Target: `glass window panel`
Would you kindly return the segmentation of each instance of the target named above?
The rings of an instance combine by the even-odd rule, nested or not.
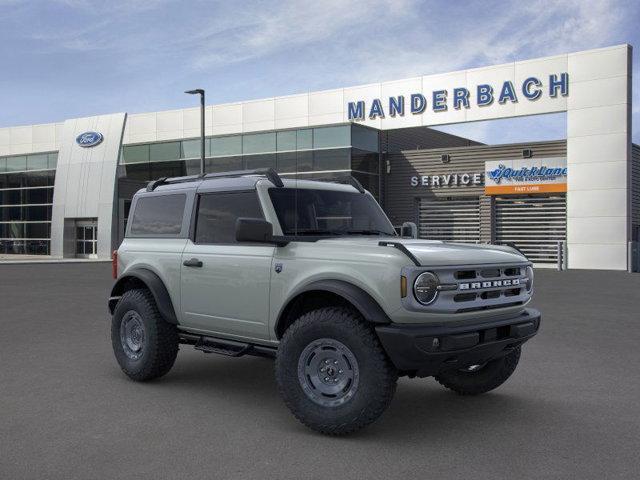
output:
[[[48,186],[53,186],[55,182],[55,171],[51,170],[46,171],[30,172],[23,174],[22,181],[25,186],[33,187]]]
[[[129,146],[123,146],[123,152],[122,159],[124,164],[139,163],[144,163],[150,161],[150,145],[131,145]]]
[[[22,241],[13,241],[9,240],[4,242],[4,247],[5,253],[10,254],[24,254],[25,252],[26,242]]]
[[[350,145],[350,128],[349,124],[344,126],[328,127],[314,128],[313,131],[314,139],[313,144],[315,149],[319,148],[342,147]]]
[[[85,247],[85,242],[81,241],[77,241],[76,244],[76,254],[85,254],[85,250],[84,245]]]
[[[177,177],[186,175],[185,165],[183,161],[179,160],[178,161],[166,162],[154,162],[150,163],[151,171],[151,178],[156,179],[164,177]]]
[[[51,220],[51,206],[31,206],[27,207],[23,207],[22,212],[23,220],[32,221],[46,221]]]
[[[277,153],[277,164],[276,168],[279,173],[295,173],[297,166],[297,158],[298,152],[288,152],[284,153]]]
[[[336,149],[334,150],[326,150],[314,151],[314,170],[318,171],[333,170],[350,170],[350,149]]]
[[[240,154],[242,153],[242,135],[235,135],[233,136],[211,138],[211,155],[216,157]]]
[[[44,170],[48,169],[48,154],[38,154],[34,155],[27,155],[27,170]]]
[[[180,142],[163,142],[165,143],[151,144],[150,147],[150,162],[170,161],[174,161],[181,158],[181,147]]]
[[[313,170],[313,151],[297,151],[297,171],[300,172],[309,171]]]
[[[151,168],[149,163],[142,164],[128,164],[124,166],[125,178],[129,180],[140,181],[146,182],[151,180]]]
[[[25,224],[16,222],[17,223],[12,223],[2,224],[5,226],[3,236],[3,238],[25,238]]]
[[[264,154],[260,155],[244,155],[244,160],[245,168],[249,169],[264,168],[276,168],[276,154]]]
[[[47,240],[33,240],[31,241],[26,241],[25,250],[27,254],[34,255],[48,255],[50,250],[50,242]]]
[[[0,191],[0,205],[19,205],[25,203],[37,203],[35,202],[27,202],[24,196],[28,190],[7,190],[3,191]]]
[[[53,152],[55,153],[49,153],[48,156],[48,167],[49,169],[53,169],[57,168],[58,152]]]
[[[6,158],[0,158],[0,173],[2,172],[6,172],[6,164],[7,166]]]
[[[0,188],[17,188],[21,187],[26,186],[24,181],[25,179],[24,174],[20,173],[15,173],[11,174],[0,175]]]
[[[183,161],[185,169],[186,175],[199,175],[200,173],[200,159],[194,159],[196,160],[191,159],[193,160],[185,160]],[[205,161],[205,167],[206,165],[206,159]]]
[[[371,129],[356,125],[352,125],[352,139],[351,137],[352,146],[359,149],[374,152],[379,152],[378,134],[378,130]]]
[[[50,223],[26,223],[25,226],[25,238],[50,238]]]
[[[76,230],[76,240],[84,240],[84,227],[77,227]]]
[[[364,151],[353,149],[352,152],[352,169],[362,171],[369,172],[377,174],[379,173],[379,162],[377,153],[372,153]]]
[[[23,211],[22,207],[5,206],[0,208],[0,221],[18,221],[23,220]]]
[[[275,133],[264,133],[260,134],[251,134],[243,135],[243,154],[250,154],[272,152],[276,151],[276,137]]]
[[[207,194],[200,197],[197,217],[195,243],[223,243],[227,244],[236,243],[235,226],[238,217],[263,218],[262,212],[255,192],[240,192],[236,193]]]
[[[206,173],[214,173],[241,170],[243,169],[243,161],[242,156],[235,156],[233,157],[221,157],[210,159],[205,159],[205,169]]]
[[[18,194],[16,199],[16,203],[39,204],[43,204],[52,203],[53,189],[49,188],[34,188],[36,189],[31,189],[12,191]],[[19,201],[21,197],[22,201]]]
[[[301,129],[297,131],[297,150],[313,149],[313,129]]]
[[[200,158],[201,154],[201,144],[199,139],[193,139],[189,140],[183,140],[181,143],[181,158]],[[206,144],[205,147],[205,153],[207,153],[206,150]]]
[[[296,141],[297,133],[295,130],[278,132],[277,133],[277,151],[291,151],[296,150],[297,139]]]
[[[6,165],[6,171],[9,172],[26,171],[26,156],[17,156],[15,157],[7,157],[6,160],[7,164]]]
[[[135,235],[146,235],[150,236],[161,235],[170,235],[175,236],[180,234],[181,230],[184,210],[186,199],[186,194],[173,194],[171,195],[158,195],[142,197],[137,201],[133,214],[130,232]]]

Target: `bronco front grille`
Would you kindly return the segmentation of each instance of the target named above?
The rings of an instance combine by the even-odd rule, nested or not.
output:
[[[528,264],[519,265],[493,265],[426,268],[415,268],[407,277],[408,281],[413,282],[418,275],[425,271],[431,271],[438,276],[440,283],[440,289],[435,302],[427,307],[429,311],[437,312],[456,313],[487,310],[519,305],[526,303],[530,297],[526,284],[526,268]],[[425,306],[421,306],[412,298],[408,298],[405,304],[413,310],[425,310]]]

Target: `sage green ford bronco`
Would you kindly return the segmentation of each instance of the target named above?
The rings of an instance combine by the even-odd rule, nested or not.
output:
[[[528,307],[533,287],[533,270],[525,256],[510,246],[459,244],[415,239],[415,224],[405,225],[399,236],[375,199],[355,179],[346,184],[282,179],[271,169],[156,180],[134,195],[124,241],[114,255],[114,284],[108,303],[112,318],[111,337],[115,356],[124,373],[136,381],[147,381],[167,374],[175,362],[180,344],[192,345],[198,350],[239,357],[248,354],[275,358],[275,378],[285,404],[302,423],[319,432],[336,435],[350,433],[375,421],[390,404],[399,376],[434,377],[443,386],[466,396],[492,391],[508,379],[518,364],[522,344],[538,332],[540,313]]]

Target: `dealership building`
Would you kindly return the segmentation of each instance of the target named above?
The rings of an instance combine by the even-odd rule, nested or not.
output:
[[[638,271],[637,241],[640,234],[640,148],[631,142],[631,46],[624,45],[421,77],[244,102],[205,107],[206,172],[274,167],[282,176],[341,181],[353,175],[378,199],[396,227],[409,220],[417,224],[419,238],[476,243],[514,243],[537,265]],[[133,193],[154,178],[199,174],[200,140],[200,108],[132,114],[120,113],[70,119],[60,123],[0,128],[0,255],[43,255],[55,258],[78,257],[108,259],[123,237]],[[487,145],[429,128],[433,126],[565,112],[567,138],[543,142]]]

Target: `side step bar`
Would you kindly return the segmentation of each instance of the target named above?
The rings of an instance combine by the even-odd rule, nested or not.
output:
[[[275,347],[271,347],[247,343],[231,340],[200,335],[181,332],[179,335],[180,343],[184,344],[193,345],[195,349],[208,353],[214,353],[234,357],[238,357],[246,355],[260,356],[264,357],[275,358],[277,350]]]

